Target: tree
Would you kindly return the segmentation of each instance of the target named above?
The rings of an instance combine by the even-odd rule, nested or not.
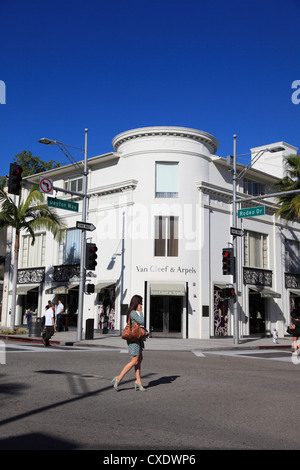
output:
[[[300,190],[300,154],[287,156],[286,159],[286,175],[280,180],[275,185],[278,190],[284,192],[298,190]],[[283,194],[277,197],[278,201],[279,208],[276,214],[284,218],[289,221],[293,221],[298,218],[300,218],[300,193],[293,193],[289,194]]]
[[[61,219],[53,209],[47,206],[44,201],[44,197],[37,188],[33,185],[26,199],[22,200],[20,193],[19,201],[17,206],[14,202],[4,190],[0,188],[0,203],[1,207],[0,218],[0,229],[6,229],[12,226],[15,230],[14,262],[13,279],[12,299],[11,314],[11,329],[13,330],[15,326],[16,293],[18,264],[20,235],[23,230],[32,236],[32,246],[35,241],[35,230],[44,228],[52,233],[55,239],[60,241],[63,237],[63,232],[66,228]]]
[[[61,165],[60,163],[53,160],[48,161],[50,162],[45,162],[37,156],[33,156],[32,152],[24,150],[22,152],[16,155],[13,160],[19,165],[21,166],[23,170],[22,177],[24,177],[43,172],[50,170],[54,168],[60,167]],[[6,184],[6,176],[0,176],[0,188],[4,188]]]

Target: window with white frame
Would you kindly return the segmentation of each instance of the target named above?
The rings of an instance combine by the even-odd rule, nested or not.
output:
[[[244,181],[244,193],[245,193],[249,195],[257,196],[266,194],[266,185],[262,183],[251,180],[245,178]]]
[[[30,235],[26,235],[22,236],[21,247],[20,254],[21,252],[21,264],[20,262],[22,268],[40,267],[45,265],[45,255],[46,237],[45,233],[35,235],[35,241],[32,246],[32,238]]]
[[[178,217],[170,216],[159,216],[155,218],[155,239],[154,256],[170,256],[178,257]]]
[[[80,264],[80,237],[81,231],[75,228],[72,228],[67,230],[65,235],[64,240],[59,246],[58,255],[58,265],[69,264]]]
[[[178,198],[178,162],[156,162],[156,179],[155,196],[158,198]]]
[[[299,264],[300,260],[299,253],[299,241],[295,240],[290,240],[286,239],[285,242],[285,268],[286,272],[291,273],[299,273],[300,269],[300,265]]]
[[[267,269],[268,267],[268,239],[267,235],[256,232],[248,231],[244,231],[244,265],[249,267]]]
[[[65,263],[68,264],[76,264],[80,262],[80,241],[81,231],[75,228],[68,230],[66,235],[65,250]]]
[[[81,177],[76,177],[78,178],[69,179],[65,180],[65,189],[72,191],[79,192],[81,192],[83,187],[83,178]]]

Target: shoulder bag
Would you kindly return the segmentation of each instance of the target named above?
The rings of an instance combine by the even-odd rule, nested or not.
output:
[[[122,333],[122,339],[132,341],[136,341],[142,339],[146,336],[146,330],[139,325],[136,321],[132,324],[131,323],[130,316],[129,319]]]

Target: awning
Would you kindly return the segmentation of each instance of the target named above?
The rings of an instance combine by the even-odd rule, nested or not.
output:
[[[291,293],[295,295],[300,296],[300,289],[291,289],[290,292]]]
[[[281,298],[281,294],[274,291],[268,288],[262,287],[264,288],[254,287],[250,287],[250,289],[260,293],[261,297],[264,298]]]
[[[40,284],[36,283],[31,283],[33,284],[29,284],[17,285],[16,294],[19,295],[27,295],[28,291],[32,290],[38,287],[39,287]],[[10,296],[12,293],[12,291],[9,291]]]
[[[117,282],[115,281],[102,281],[104,282],[97,283],[95,286],[95,291],[93,292],[98,293],[104,288],[112,285],[113,285]]]
[[[163,284],[151,284],[150,287],[150,295],[154,295],[159,296],[159,295],[180,296],[185,296],[185,288],[184,284],[165,284],[161,283]]]
[[[70,284],[53,287],[51,289],[47,289],[47,293],[51,293],[55,295],[62,294],[67,294],[69,291],[71,289],[79,286],[79,283],[72,283]]]

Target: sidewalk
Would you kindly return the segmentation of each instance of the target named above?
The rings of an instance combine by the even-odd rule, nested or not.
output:
[[[205,339],[190,339],[156,337],[152,338],[148,338],[145,344],[145,350],[164,351],[191,351],[247,349],[269,349],[278,348],[291,349],[292,341],[291,337],[278,338],[278,344],[273,344],[272,338],[264,338],[250,337],[240,338],[239,344],[234,344],[233,337],[225,337]],[[56,332],[49,342],[53,345],[76,346],[87,347],[85,346],[104,348],[127,349],[127,343],[119,336],[94,332],[94,339],[86,340],[83,335],[82,340],[78,342],[76,329],[71,329],[66,332]],[[27,332],[26,334],[6,335],[0,333],[0,340],[7,340],[23,342],[42,343],[41,338],[37,337],[29,337]]]

